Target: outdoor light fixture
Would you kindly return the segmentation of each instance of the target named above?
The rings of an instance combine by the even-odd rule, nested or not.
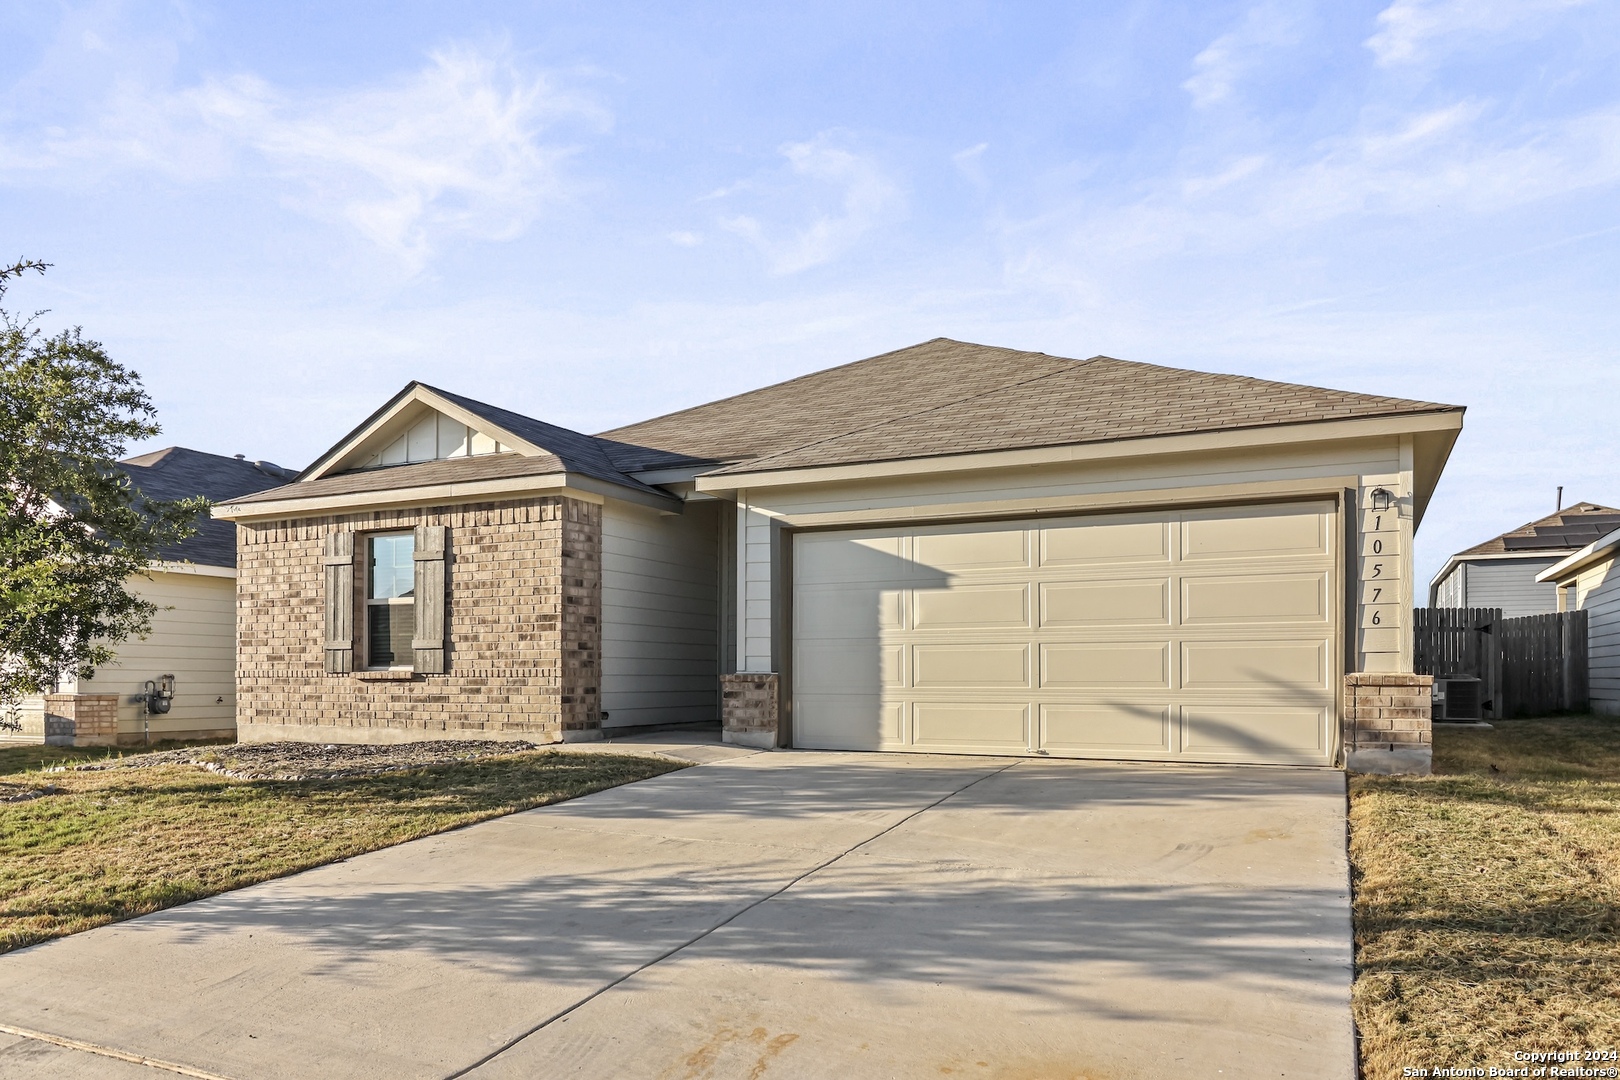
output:
[[[1395,500],[1395,495],[1386,488],[1380,487],[1374,489],[1371,493],[1371,509],[1376,512],[1385,512],[1391,508]]]

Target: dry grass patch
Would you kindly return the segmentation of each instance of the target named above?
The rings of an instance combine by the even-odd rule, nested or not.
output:
[[[1620,1050],[1620,720],[1579,717],[1499,722],[1494,730],[1439,730],[1435,736],[1435,775],[1428,777],[1352,777],[1350,815],[1357,973],[1353,999],[1367,1080],[1401,1077],[1404,1068],[1509,1066],[1515,1051]],[[1619,1062],[1585,1063],[1607,1068]]]
[[[502,814],[564,800],[685,767],[679,762],[652,757],[541,751],[375,776],[302,781],[238,780],[181,764],[99,771],[10,772],[7,784],[56,787],[60,793],[0,806],[0,952],[167,907]],[[62,759],[107,757],[101,752],[60,755]]]

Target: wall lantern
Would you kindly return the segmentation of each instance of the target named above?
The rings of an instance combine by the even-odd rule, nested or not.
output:
[[[1385,487],[1374,488],[1371,494],[1371,507],[1374,512],[1384,512],[1389,510],[1395,502],[1395,495]]]

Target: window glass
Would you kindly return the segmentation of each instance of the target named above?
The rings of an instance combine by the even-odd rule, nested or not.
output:
[[[407,603],[379,603],[368,606],[368,665],[372,667],[393,667],[410,666],[413,661],[412,642],[414,631],[414,605]]]
[[[368,596],[366,610],[367,665],[374,668],[407,667],[413,663],[412,642],[414,634],[414,534],[404,533],[374,536],[368,539]]]
[[[410,534],[388,535],[370,538],[370,599],[411,598],[414,591],[414,536]]]

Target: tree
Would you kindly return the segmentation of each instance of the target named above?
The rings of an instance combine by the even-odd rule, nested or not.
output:
[[[130,592],[129,579],[147,570],[161,548],[196,533],[195,518],[208,507],[205,499],[159,500],[145,498],[116,463],[130,441],[158,435],[155,410],[137,375],[114,361],[77,327],[48,336],[34,326],[41,313],[20,319],[0,305],[0,724],[16,730],[16,708],[23,696],[45,691],[69,673],[85,679],[110,660],[117,643],[149,633],[155,606]],[[0,302],[9,281],[31,271],[43,274],[49,264],[28,259],[0,269]]]

